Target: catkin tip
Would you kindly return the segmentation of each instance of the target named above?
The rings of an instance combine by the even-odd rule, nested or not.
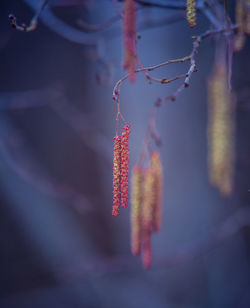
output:
[[[186,15],[189,26],[190,27],[192,28],[196,26],[196,1],[194,0],[187,0],[186,3]]]

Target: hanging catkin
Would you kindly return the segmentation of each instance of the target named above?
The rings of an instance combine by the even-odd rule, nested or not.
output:
[[[234,51],[238,52],[242,50],[245,44],[246,38],[246,36],[244,32],[245,22],[245,14],[243,5],[242,0],[237,0],[235,10],[235,19],[238,26],[237,35],[235,36],[234,45]]]
[[[192,28],[196,26],[196,1],[194,0],[187,0],[186,3],[186,15],[189,26],[190,27]]]
[[[137,255],[139,255],[141,250],[142,238],[142,216],[141,218],[142,203],[143,199],[142,198],[142,192],[143,186],[142,188],[143,176],[143,171],[142,167],[138,166],[136,166],[133,171],[132,178],[131,187],[132,185],[131,202],[131,248],[132,254]]]
[[[153,168],[147,168],[145,171],[143,185],[143,207],[142,211],[143,215],[143,228],[147,230],[152,230],[153,221],[153,217],[155,200],[155,193],[154,188],[155,180],[154,173],[152,169]]]
[[[122,207],[126,208],[128,205],[128,187],[129,167],[129,141],[130,127],[131,126],[127,125],[123,127],[123,129],[121,139],[121,203]]]
[[[210,180],[211,184],[219,189],[220,193],[224,196],[227,196],[231,194],[233,187],[234,159],[234,129],[235,125],[234,112],[234,99],[228,88],[227,73],[226,66],[222,63],[218,63],[216,64],[209,82],[208,91],[209,96],[208,103],[208,157]]]
[[[151,236],[151,231],[146,229],[144,230],[143,231],[143,237],[142,254],[142,262],[145,269],[149,269],[151,267],[152,263],[152,253]]]
[[[234,44],[234,51],[238,52],[242,50],[245,44],[246,39],[246,35],[250,35],[250,0],[237,0],[236,3],[235,12],[235,16],[236,24],[238,25],[237,34],[235,37]]]
[[[117,216],[119,214],[119,210],[121,201],[121,196],[120,192],[121,186],[121,136],[116,136],[115,138],[114,136],[114,141],[113,160],[113,203],[112,214],[113,216]]]
[[[246,15],[245,18],[245,29],[244,29],[246,34],[249,35],[250,35],[250,0],[245,0],[244,8],[245,14]]]
[[[125,0],[124,3],[123,25],[123,30],[124,52],[124,60],[123,67],[129,71],[129,78],[131,82],[135,82],[136,57],[136,10],[135,1],[133,0]]]
[[[151,166],[154,176],[154,199],[153,220],[153,229],[155,232],[159,231],[160,227],[161,227],[162,215],[162,198],[163,178],[163,174],[162,163],[159,152],[155,151],[152,153],[151,160]]]

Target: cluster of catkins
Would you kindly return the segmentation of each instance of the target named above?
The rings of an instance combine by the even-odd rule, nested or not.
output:
[[[112,215],[116,217],[119,213],[120,205],[125,209],[128,205],[128,187],[129,165],[129,142],[130,126],[126,124],[122,129],[122,136],[114,136],[114,147],[113,170],[113,202]]]
[[[234,161],[234,149],[235,145],[234,142],[235,120],[235,105],[233,93],[228,89],[228,79],[227,68],[225,64],[218,61],[215,66],[208,84],[208,92],[209,96],[208,103],[208,157],[210,181],[212,185],[218,189],[223,196],[228,196],[232,193],[233,187]]]
[[[186,0],[186,15],[189,26],[190,27],[192,28],[196,26],[196,0]]]
[[[238,31],[234,44],[234,50],[237,52],[242,50],[245,44],[247,34],[248,35],[250,35],[250,0],[237,0],[236,5],[235,14],[236,14],[235,18],[238,25]]]
[[[131,211],[131,250],[133,254],[137,256],[142,252],[142,258],[143,266],[147,269],[151,268],[152,259],[151,238],[152,232],[158,232],[161,226],[162,208],[162,191],[163,179],[162,164],[159,152],[155,151],[151,154],[150,163],[150,167],[145,169],[139,165],[135,166],[132,175]]]

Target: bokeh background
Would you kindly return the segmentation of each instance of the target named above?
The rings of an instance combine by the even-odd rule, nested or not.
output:
[[[198,71],[192,78],[190,87],[183,92],[175,103],[165,103],[157,117],[157,127],[163,141],[161,152],[164,168],[164,192],[163,225],[159,234],[153,236],[153,267],[148,271],[143,270],[140,258],[133,257],[130,252],[130,209],[123,209],[117,218],[111,217],[112,199],[112,153],[116,108],[111,96],[114,83],[126,73],[122,70],[122,41],[120,20],[101,32],[82,32],[79,19],[91,24],[100,24],[116,14],[111,1],[51,1],[50,9],[67,27],[62,29],[46,24],[49,12],[43,11],[45,22],[40,21],[36,31],[29,33],[17,32],[9,26],[8,13],[14,13],[19,21],[28,23],[34,13],[28,1],[12,0],[0,0],[0,235],[0,308],[6,308],[131,307],[211,308],[250,307],[250,253],[249,210],[249,200],[250,148],[249,139],[250,83],[250,40],[241,53],[233,56],[233,87],[237,95],[237,113],[235,189],[231,197],[224,200],[209,184],[207,166],[207,82],[214,60],[214,41],[209,39],[202,43],[197,59]],[[168,25],[163,20],[174,11],[147,7],[140,10],[139,17],[141,38],[138,43],[138,53],[142,63],[147,66],[190,54],[192,46],[192,35],[204,32],[210,25],[201,15],[198,19],[198,27],[194,30],[189,29],[185,20]],[[140,152],[152,105],[156,99],[172,93],[180,83],[165,85],[148,85],[143,75],[138,75],[136,84],[124,83],[121,93],[121,110],[131,127],[130,161],[133,166]],[[177,64],[158,70],[155,75],[169,78],[186,71],[186,64]],[[239,210],[248,222],[238,229],[234,216]],[[220,238],[220,232],[226,233],[225,238]],[[92,45],[92,40],[98,41],[97,46]],[[88,47],[83,43],[88,39]]]

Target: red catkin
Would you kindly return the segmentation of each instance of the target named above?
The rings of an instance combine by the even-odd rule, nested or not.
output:
[[[136,57],[136,10],[135,1],[133,0],[125,0],[124,5],[123,25],[123,29],[124,51],[124,61],[123,65],[125,69],[129,71],[129,78],[131,82],[135,82]]]
[[[117,136],[115,137],[114,138],[114,142],[113,171],[113,203],[112,214],[113,216],[117,216],[119,214],[119,210],[121,201],[121,196],[120,192],[121,186],[121,136]]]
[[[128,186],[129,166],[129,141],[130,127],[131,126],[127,125],[123,127],[123,129],[121,139],[121,204],[124,209],[128,206]]]

